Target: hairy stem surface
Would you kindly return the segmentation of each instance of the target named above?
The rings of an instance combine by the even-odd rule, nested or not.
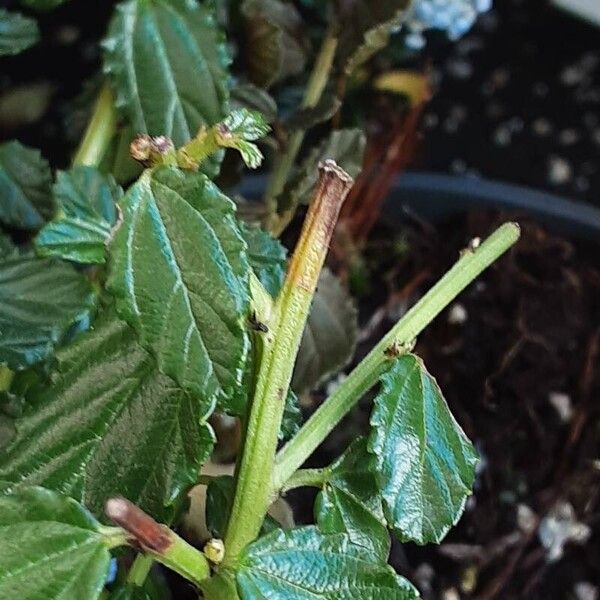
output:
[[[245,434],[243,452],[236,471],[236,491],[225,539],[225,565],[233,564],[244,547],[256,538],[272,499],[272,474],[279,432],[287,394],[297,353],[314,293],[341,206],[352,184],[352,179],[332,161],[327,161],[320,166],[320,177],[314,197],[276,305],[271,331],[265,333],[263,353]]]

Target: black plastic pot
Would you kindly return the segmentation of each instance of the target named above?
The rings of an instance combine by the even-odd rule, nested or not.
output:
[[[406,172],[398,177],[391,189],[384,208],[392,217],[401,218],[406,209],[435,223],[471,209],[493,209],[526,214],[553,231],[565,235],[600,243],[600,209],[545,192],[519,186],[472,177],[456,176],[423,172]],[[265,178],[261,176],[250,176],[242,184],[238,190],[249,199],[258,199],[265,187]]]

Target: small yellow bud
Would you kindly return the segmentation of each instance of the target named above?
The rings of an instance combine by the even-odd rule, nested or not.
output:
[[[204,545],[203,551],[207,559],[214,564],[219,564],[223,561],[225,554],[225,547],[223,541],[220,539],[211,539]]]

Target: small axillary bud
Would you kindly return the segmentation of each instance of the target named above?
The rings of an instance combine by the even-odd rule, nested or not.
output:
[[[227,145],[227,142],[234,137],[231,131],[228,126],[224,123],[218,123],[215,128],[216,137],[220,144]]]
[[[138,162],[144,163],[148,161],[151,155],[152,140],[150,136],[146,134],[138,134],[131,143],[129,149],[131,157]]]
[[[225,549],[224,542],[220,539],[212,538],[204,545],[203,552],[208,560],[212,563],[216,565],[220,564],[224,559],[225,553]]]
[[[131,142],[129,150],[132,158],[147,167],[173,162],[175,154],[175,148],[172,140],[166,136],[157,136],[153,137],[146,134],[138,134],[135,139]]]

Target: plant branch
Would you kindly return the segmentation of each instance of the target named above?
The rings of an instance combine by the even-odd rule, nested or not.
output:
[[[285,151],[277,157],[266,191],[265,202],[267,209],[267,227],[274,232],[279,229],[277,214],[277,197],[282,193],[303,142],[305,134],[304,130],[298,129],[290,137]],[[328,31],[323,41],[306,89],[301,108],[313,108],[320,100],[330,75],[338,42],[337,27],[331,26]]]
[[[108,82],[104,82],[99,94],[89,123],[81,143],[73,159],[73,166],[77,165],[98,166],[101,162],[112,139],[116,131],[116,126],[117,120],[113,94]]]
[[[328,468],[317,468],[313,469],[299,469],[290,477],[280,491],[284,493],[293,489],[301,487],[313,487],[322,488],[327,481],[329,477],[330,472]]]
[[[106,502],[105,511],[107,516],[127,532],[129,540],[144,552],[145,556],[134,563],[133,583],[143,582],[149,570],[152,560],[158,561],[197,585],[202,581],[210,576],[210,567],[206,558],[203,554],[180,537],[166,526],[158,523],[131,502],[123,498],[111,498]]]
[[[305,221],[301,236],[289,266],[285,282],[276,302],[270,332],[263,334],[263,351],[244,439],[243,451],[236,470],[236,490],[225,539],[225,565],[231,565],[245,546],[256,538],[271,502],[272,474],[280,427],[295,360],[318,280],[341,206],[352,184],[352,179],[332,161],[325,161],[320,167],[320,176],[310,209]]]
[[[368,390],[375,385],[389,363],[389,357],[406,350],[422,330],[482,272],[519,239],[520,227],[515,223],[506,223],[499,228],[479,247],[464,250],[459,260],[426,295],[420,299],[372,350],[335,391],[317,410],[294,437],[277,455],[274,476],[275,492],[283,488],[294,473],[316,449],[339,422]]]

